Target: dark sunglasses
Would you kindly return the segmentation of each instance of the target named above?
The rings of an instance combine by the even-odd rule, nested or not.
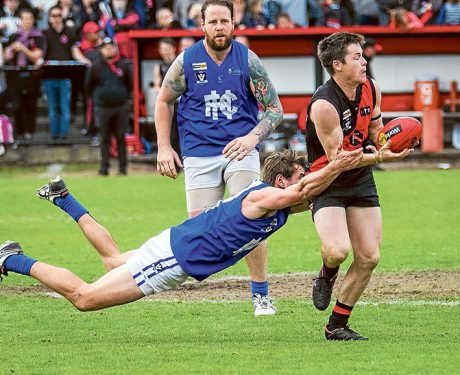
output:
[[[62,17],[62,14],[50,14],[50,17],[55,18]]]

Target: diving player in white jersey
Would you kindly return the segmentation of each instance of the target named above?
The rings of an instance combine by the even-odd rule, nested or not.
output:
[[[17,242],[8,241],[0,246],[0,277],[11,272],[31,276],[67,299],[80,311],[97,310],[134,301],[150,294],[177,288],[189,277],[201,280],[235,263],[250,252],[259,243],[278,230],[286,221],[289,214],[309,210],[309,201],[325,189],[341,172],[355,167],[363,157],[362,150],[339,151],[336,158],[320,171],[305,175],[305,158],[289,150],[270,155],[265,161],[263,177],[264,181],[256,180],[240,193],[220,202],[213,208],[177,226],[168,229],[150,239],[137,250],[121,253],[109,232],[90,215],[68,190],[63,180],[59,176],[37,191],[38,197],[51,201],[67,213],[76,221],[87,238],[98,252],[108,272],[94,283],[88,284],[67,269],[56,267],[25,255]]]

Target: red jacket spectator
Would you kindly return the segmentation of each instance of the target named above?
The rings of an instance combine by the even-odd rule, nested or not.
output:
[[[133,60],[134,42],[128,38],[128,31],[139,28],[140,17],[136,12],[127,8],[128,0],[112,0],[109,11],[104,11],[99,23],[103,29],[105,29],[109,36],[114,32],[114,38],[117,44],[118,50],[121,57]]]
[[[425,12],[422,17],[423,18],[418,18],[412,11],[408,11],[404,8],[398,8],[391,11],[390,16],[390,22],[389,27],[392,28],[404,30],[409,30],[415,28],[422,28],[428,21],[432,15],[432,11]]]

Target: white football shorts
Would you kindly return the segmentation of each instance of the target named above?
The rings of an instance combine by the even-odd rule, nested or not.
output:
[[[260,161],[259,152],[255,149],[248,153],[240,162],[235,159],[231,161],[223,155],[207,157],[185,157],[183,161],[185,180],[185,187],[186,191],[196,189],[215,187],[222,185],[227,175],[240,171],[248,171],[256,173],[260,177]]]
[[[146,296],[155,293],[175,289],[185,282],[188,276],[179,265],[172,251],[170,244],[170,228],[151,238],[138,249],[135,252],[127,261],[127,265],[137,285]]]

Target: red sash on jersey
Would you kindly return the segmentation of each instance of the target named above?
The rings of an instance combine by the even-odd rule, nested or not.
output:
[[[367,139],[371,117],[375,103],[373,91],[373,85],[368,77],[368,79],[362,86],[362,92],[358,110],[356,114],[356,117],[351,119],[351,123],[352,131],[343,136],[343,149],[349,151],[362,148],[363,141]],[[326,166],[329,162],[326,155],[323,155],[310,164],[309,168],[311,172],[317,171]],[[341,123],[346,115],[345,113],[338,113]]]

